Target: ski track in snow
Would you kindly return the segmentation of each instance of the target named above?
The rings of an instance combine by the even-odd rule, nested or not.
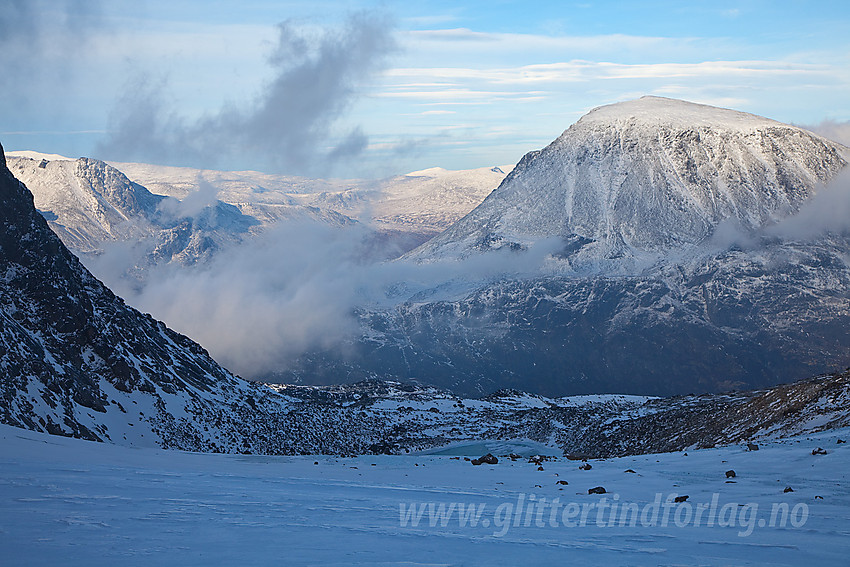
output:
[[[849,447],[836,441],[850,436],[848,429],[766,443],[756,452],[733,447],[592,461],[592,470],[580,471],[576,461],[543,462],[544,472],[524,459],[474,467],[467,462],[434,455],[335,457],[324,456],[282,457],[207,454],[130,448],[68,439],[0,425],[0,544],[4,565],[254,565],[388,565],[520,564],[530,562],[629,565],[845,565],[850,546],[850,492],[848,488]],[[809,515],[803,527],[755,527],[749,536],[739,536],[742,527],[649,526],[599,527],[592,512],[584,527],[512,527],[500,538],[492,526],[460,527],[456,516],[444,526],[429,527],[427,517],[416,527],[400,525],[399,505],[430,502],[487,505],[481,520],[493,518],[498,505],[516,502],[520,494],[581,504],[599,502],[602,496],[586,494],[594,486],[606,486],[608,498],[646,506],[656,495],[687,494],[691,503],[708,503],[716,492],[721,505],[758,503],[758,519],[768,518],[772,503],[807,504]],[[735,483],[726,483],[725,470],[736,470]],[[812,456],[816,447],[825,447],[828,455]]]

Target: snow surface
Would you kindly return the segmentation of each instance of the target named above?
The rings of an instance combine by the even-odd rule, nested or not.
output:
[[[525,460],[501,459],[498,465],[473,466],[462,459],[432,455],[339,457],[319,456],[284,457],[202,454],[131,448],[74,440],[0,425],[0,544],[4,565],[382,565],[541,564],[632,565],[845,565],[850,547],[850,447],[836,441],[850,436],[848,429],[763,444],[757,452],[734,447],[593,461],[591,470],[579,470],[579,462],[562,459],[543,462],[543,471]],[[647,515],[647,525],[607,526],[611,507],[600,517],[593,506],[634,503],[642,512],[658,495],[662,500],[688,494],[687,505],[670,509],[667,526]],[[456,510],[444,523],[436,516],[431,527],[427,504],[484,507],[475,525],[462,525]],[[553,528],[550,502],[560,497],[560,512],[570,503],[589,509],[583,526],[579,516],[566,518],[574,527],[563,526],[563,514],[557,512]],[[782,527],[769,527],[774,503],[794,511]],[[538,528],[536,514],[517,513],[520,497],[524,503],[546,501]],[[403,522],[400,510],[425,510],[417,526]],[[717,495],[714,526],[708,525],[712,496]],[[609,494],[587,495],[588,488],[604,486]],[[707,505],[697,527],[695,509]],[[827,449],[828,455],[811,455],[818,446]],[[736,477],[727,483],[726,470],[736,470]],[[682,522],[690,508],[691,521]]]
[[[580,121],[585,124],[596,122],[607,124],[619,121],[633,121],[648,124],[662,125],[673,128],[688,129],[703,127],[722,128],[728,130],[736,130],[741,134],[771,127],[782,127],[787,126],[778,121],[744,112],[658,96],[643,96],[643,97],[625,102],[597,107],[582,117]]]
[[[22,150],[20,151],[10,151],[4,152],[7,157],[19,157],[37,160],[58,161],[73,161],[77,158],[66,157],[58,154],[51,154],[28,150]]]

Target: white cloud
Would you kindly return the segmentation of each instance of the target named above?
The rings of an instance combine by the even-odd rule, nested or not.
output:
[[[478,280],[494,278],[506,273],[532,273],[540,268],[557,243],[546,241],[532,247],[527,253],[498,252],[458,262],[448,261],[422,265],[401,261],[381,263],[380,258],[398,255],[387,249],[392,243],[374,237],[374,233],[360,224],[339,228],[316,222],[283,222],[256,238],[220,251],[209,263],[188,267],[168,265],[148,270],[146,282],[129,284],[121,275],[133,262],[133,244],[126,242],[113,244],[104,255],[88,260],[92,271],[131,304],[197,340],[223,365],[245,377],[260,377],[286,368],[299,354],[316,349],[336,349],[344,353],[346,343],[361,332],[355,311],[360,306],[396,304],[417,291],[455,280]],[[407,291],[401,295],[387,293],[400,284]]]
[[[850,121],[843,121],[825,120],[817,124],[803,127],[822,136],[838,142],[849,147],[850,147]]]
[[[478,81],[494,84],[524,85],[537,83],[589,81],[599,79],[664,78],[735,76],[759,77],[770,76],[781,77],[811,75],[828,75],[832,71],[827,65],[805,64],[794,64],[770,61],[706,61],[694,63],[670,63],[624,64],[601,61],[574,60],[565,62],[527,65],[510,68],[482,69],[470,68],[393,68],[384,73],[385,78],[398,79],[402,86],[408,84],[401,81],[406,78],[416,80],[415,84],[447,85],[455,82]]]

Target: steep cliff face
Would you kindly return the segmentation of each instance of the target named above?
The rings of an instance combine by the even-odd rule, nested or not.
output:
[[[152,234],[159,207],[164,198],[153,194],[140,185],[133,183],[117,170],[100,161],[84,158],[77,160],[55,160],[20,158],[11,158],[9,166],[15,177],[25,183],[33,193],[35,206],[48,220],[51,226],[60,236],[66,245],[85,253],[97,251],[104,242],[144,238]]]
[[[188,391],[196,395],[216,389],[234,387],[235,379],[212,360],[201,347],[150,318],[128,307],[91,275],[60,241],[34,207],[32,194],[7,169],[4,162],[0,175],[0,248],[2,324],[1,361],[3,373],[3,420],[7,423],[89,438],[109,438],[108,428],[95,416],[108,414],[114,403],[108,393],[155,392],[175,394],[179,391]],[[149,418],[164,418],[165,414],[155,411]]]
[[[792,214],[847,163],[848,149],[804,130],[750,114],[657,97],[645,97],[638,100],[601,107],[590,112],[543,150],[527,154],[505,181],[482,204],[442,234],[410,254],[420,260],[457,256],[506,247],[521,249],[542,238],[559,237],[573,244],[567,255],[576,267],[586,261],[649,256],[656,259],[675,249],[702,243],[722,221],[731,221],[746,231],[766,226]]]
[[[102,161],[88,158],[47,160],[13,156],[9,161],[10,171],[32,191],[35,205],[64,243],[77,254],[98,254],[111,243],[128,242],[140,247],[136,276],[150,264],[173,262],[188,265],[207,259],[223,246],[238,242],[256,231],[261,222],[252,216],[242,213],[238,207],[216,200],[213,195],[196,196],[188,202],[153,194],[144,187],[129,180],[123,173]]]

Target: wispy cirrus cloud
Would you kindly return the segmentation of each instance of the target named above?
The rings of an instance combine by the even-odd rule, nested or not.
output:
[[[496,85],[526,85],[553,82],[575,82],[602,79],[674,78],[725,76],[742,76],[756,78],[772,77],[807,76],[815,75],[825,77],[832,73],[828,65],[808,64],[792,64],[770,61],[705,61],[694,63],[671,63],[625,64],[602,61],[573,60],[564,62],[527,65],[510,68],[481,69],[456,67],[428,68],[399,68],[388,70],[384,76],[403,85],[446,85],[464,82],[480,82]]]
[[[680,39],[622,34],[611,34],[588,36],[505,33],[482,32],[464,28],[454,28],[452,29],[420,30],[407,32],[408,41],[412,43],[425,42],[433,44],[445,42],[454,43],[463,42],[469,44],[477,43],[484,49],[500,46],[506,49],[512,46],[516,50],[534,50],[544,54],[548,51],[556,53],[563,50],[597,52],[611,52],[624,49],[645,49],[673,43],[683,45],[697,41],[689,38]],[[475,45],[468,45],[464,49],[475,49]]]

